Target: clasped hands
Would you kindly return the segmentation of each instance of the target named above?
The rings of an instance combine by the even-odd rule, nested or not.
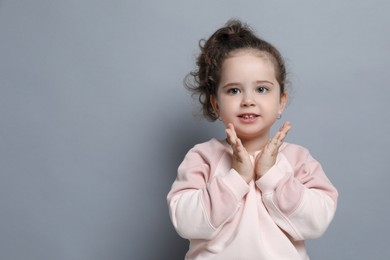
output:
[[[279,149],[283,143],[286,136],[291,128],[290,122],[285,122],[271,140],[270,139],[267,143],[256,157],[254,161],[254,165],[252,165],[249,154],[243,145],[241,141],[237,136],[233,124],[229,123],[226,130],[227,138],[228,142],[231,146],[233,150],[232,164],[232,168],[236,170],[248,184],[252,179],[257,180],[260,178],[275,164]]]

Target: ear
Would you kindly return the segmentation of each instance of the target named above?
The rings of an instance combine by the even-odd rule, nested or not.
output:
[[[219,109],[216,96],[215,95],[211,95],[210,98],[210,102],[213,108],[215,113],[218,115],[219,115]]]
[[[280,99],[279,114],[282,114],[285,109],[286,103],[287,105],[288,98],[288,94],[284,92],[283,94],[282,92]]]

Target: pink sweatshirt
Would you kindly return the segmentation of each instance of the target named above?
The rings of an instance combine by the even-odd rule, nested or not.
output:
[[[276,164],[260,179],[247,184],[237,172],[231,168],[232,149],[226,142],[213,139],[207,142],[197,145],[188,152],[184,160],[179,167],[177,177],[167,197],[172,222],[179,235],[190,241],[190,246],[185,259],[258,260],[296,260],[309,259],[304,246],[304,240],[321,236],[327,228],[333,218],[336,208],[338,193],[324,173],[320,165],[309,153],[305,148],[297,145],[284,143],[280,149]]]

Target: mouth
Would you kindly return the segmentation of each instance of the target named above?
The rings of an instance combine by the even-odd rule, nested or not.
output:
[[[259,116],[260,115],[254,114],[240,114],[238,117],[245,119],[253,119]]]

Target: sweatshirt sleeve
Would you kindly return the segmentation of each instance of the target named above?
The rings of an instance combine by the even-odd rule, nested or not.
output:
[[[306,149],[300,147],[299,150],[287,151],[287,154],[279,153],[276,164],[260,179],[256,183],[262,193],[262,199],[270,215],[278,226],[290,235],[294,240],[302,240],[319,237],[323,234],[332,220],[336,210],[337,201],[338,195],[337,191],[326,176],[321,166],[309,153]]]
[[[214,176],[215,166],[221,158],[224,153],[215,153],[215,151],[201,151],[195,147],[188,152],[178,169],[178,174],[167,197],[171,220],[178,234],[184,238],[189,239],[210,239],[215,236],[223,225],[230,220],[239,209],[242,199],[249,190],[249,186],[235,170],[231,169],[224,173]]]

